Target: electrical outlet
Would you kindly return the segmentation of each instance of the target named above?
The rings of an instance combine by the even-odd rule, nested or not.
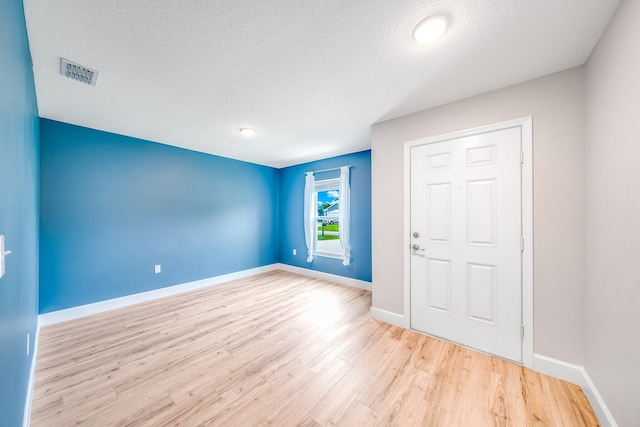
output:
[[[155,265],[154,270],[155,274],[161,273],[161,265]]]
[[[297,253],[296,249],[293,249],[293,254],[294,256],[298,254]]]

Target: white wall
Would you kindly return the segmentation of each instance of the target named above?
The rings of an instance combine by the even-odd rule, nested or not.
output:
[[[620,426],[640,426],[640,168],[640,1],[623,1],[587,63],[586,70],[586,97],[587,103],[585,119],[586,151],[586,346],[585,367],[616,420]]]
[[[372,127],[373,285],[373,308],[403,315],[403,209],[388,209],[384,206],[403,206],[403,142],[527,116],[533,116],[534,254],[534,352],[582,366],[584,351],[584,199],[583,96],[584,68],[575,68],[569,70],[436,108],[376,124]]]

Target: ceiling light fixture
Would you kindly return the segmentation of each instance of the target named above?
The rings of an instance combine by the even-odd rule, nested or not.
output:
[[[414,39],[420,42],[430,42],[439,38],[443,35],[447,28],[448,21],[446,17],[442,15],[435,15],[427,18],[420,22],[415,29],[413,35]]]
[[[255,130],[250,128],[242,128],[238,130],[240,131],[240,133],[244,136],[249,137],[253,136],[255,134]]]

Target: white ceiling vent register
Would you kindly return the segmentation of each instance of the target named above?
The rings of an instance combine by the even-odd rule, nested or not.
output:
[[[60,64],[60,73],[64,76],[95,87],[98,78],[99,72],[96,70],[91,69],[75,63],[61,57]]]

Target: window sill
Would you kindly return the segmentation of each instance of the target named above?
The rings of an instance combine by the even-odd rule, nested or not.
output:
[[[314,256],[318,256],[337,259],[343,260],[343,255],[341,254],[330,253],[324,252],[314,252],[313,254]]]

